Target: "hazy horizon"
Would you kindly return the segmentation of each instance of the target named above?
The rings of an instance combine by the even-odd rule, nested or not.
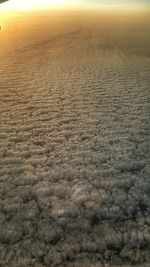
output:
[[[11,12],[18,11],[34,10],[53,9],[98,9],[105,8],[112,9],[120,7],[133,8],[137,7],[140,8],[140,7],[149,8],[150,6],[150,1],[148,0],[143,1],[139,0],[132,1],[126,0],[118,1],[120,0],[94,0],[96,1],[88,0],[59,0],[42,0],[38,1],[34,0],[10,0],[0,5],[0,11],[13,11]]]

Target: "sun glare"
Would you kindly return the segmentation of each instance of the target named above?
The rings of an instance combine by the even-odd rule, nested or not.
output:
[[[43,9],[50,7],[51,8],[62,8],[70,5],[71,1],[67,0],[32,0],[11,0],[7,2],[2,4],[0,7],[0,11],[11,11],[13,12],[23,10],[23,11],[26,10]]]
[[[97,1],[97,0],[92,1],[86,0],[8,0],[10,1],[5,2],[1,5],[0,6],[0,12],[6,11],[11,12],[19,11],[34,10],[41,10],[49,8],[54,9],[70,8],[74,7],[79,8],[83,7],[84,8],[92,8],[96,9],[100,8],[109,9],[119,8],[123,6],[126,8],[132,9],[130,7],[134,8],[137,6],[141,6],[139,7],[146,6],[140,1],[136,0],[132,3],[128,0],[124,0],[120,1],[116,0],[108,0],[107,2],[104,0]],[[138,5],[138,3],[142,4]]]

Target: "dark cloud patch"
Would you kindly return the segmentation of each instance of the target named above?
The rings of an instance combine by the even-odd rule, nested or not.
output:
[[[0,4],[5,2],[9,0],[0,0]]]

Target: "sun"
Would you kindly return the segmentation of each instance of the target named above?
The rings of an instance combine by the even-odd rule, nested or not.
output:
[[[0,11],[9,11],[13,12],[14,11],[18,11],[23,10],[21,11],[29,10],[51,8],[61,8],[65,7],[70,6],[71,2],[71,0],[37,0],[10,0],[10,1],[3,3],[0,7]]]

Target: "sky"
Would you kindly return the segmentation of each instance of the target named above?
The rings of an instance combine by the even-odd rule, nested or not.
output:
[[[53,8],[59,8],[64,7],[62,8],[69,7],[95,7],[97,8],[103,6],[107,7],[124,6],[146,5],[150,5],[150,0],[8,0],[10,1],[4,3],[0,5],[0,10],[3,11],[23,10],[30,9],[34,9]]]

